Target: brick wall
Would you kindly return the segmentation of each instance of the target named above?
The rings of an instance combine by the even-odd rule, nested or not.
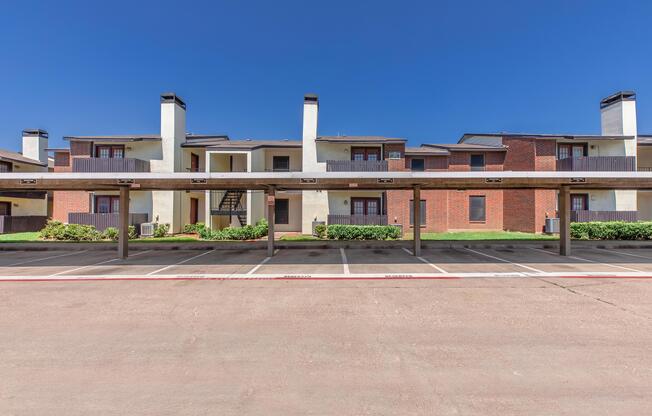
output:
[[[421,199],[426,201],[426,226],[421,228],[422,232],[443,232],[447,230],[447,221],[448,191],[444,190],[421,190]],[[412,232],[413,227],[409,226],[410,212],[410,202],[413,198],[413,191],[409,190],[387,191],[387,211],[389,224],[402,224],[404,232]]]
[[[503,190],[464,190],[466,191],[448,190],[448,230],[455,230],[477,229],[492,230],[503,230]],[[482,222],[471,222],[469,219],[469,196],[485,196],[486,221]]]
[[[68,222],[68,213],[73,212],[89,212],[90,208],[89,192],[81,191],[53,191],[52,219],[66,223]],[[61,153],[55,153],[55,162],[54,172],[72,172],[71,158],[58,155],[67,155],[67,153]],[[67,165],[63,162],[68,161]],[[58,160],[56,156],[59,156]]]

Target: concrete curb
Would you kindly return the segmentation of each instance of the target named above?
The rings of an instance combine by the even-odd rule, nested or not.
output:
[[[243,242],[223,241],[199,241],[182,243],[130,243],[129,248],[134,251],[155,250],[262,250],[267,248],[267,241],[247,241]],[[377,249],[412,248],[412,240],[399,240],[397,241],[278,241],[274,245],[280,249],[336,249],[340,248],[355,249]],[[479,240],[475,241],[422,241],[422,248],[493,248],[497,247],[515,249],[521,247],[533,247],[555,249],[559,248],[559,242],[555,240]],[[117,243],[107,242],[84,243],[56,242],[31,242],[27,243],[0,243],[0,251],[54,251],[61,250],[70,251],[93,250],[117,250]],[[652,241],[598,241],[574,240],[571,245],[575,248],[634,249],[652,249]]]

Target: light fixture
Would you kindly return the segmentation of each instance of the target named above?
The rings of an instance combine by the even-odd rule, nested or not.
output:
[[[348,205],[348,199],[345,199],[343,202],[343,203],[345,206]]]

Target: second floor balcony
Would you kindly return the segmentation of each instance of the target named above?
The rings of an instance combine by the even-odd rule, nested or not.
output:
[[[583,157],[572,157],[557,160],[556,167],[556,171],[586,171],[590,172],[605,171],[612,171],[616,172],[627,171],[636,171],[637,169],[635,156],[587,156]]]
[[[144,160],[132,158],[118,158],[77,157],[73,158],[72,171],[75,172],[85,173],[100,172],[116,173],[127,172],[150,172],[150,162]]]
[[[327,160],[326,164],[327,172],[384,172],[388,171],[388,162],[385,160]]]

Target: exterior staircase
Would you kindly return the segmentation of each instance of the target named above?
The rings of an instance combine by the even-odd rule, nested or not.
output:
[[[242,205],[242,198],[246,191],[244,190],[227,190],[220,201],[218,207],[219,212],[228,212],[232,215],[236,215],[241,226],[246,225],[247,217],[246,213],[246,209]]]

